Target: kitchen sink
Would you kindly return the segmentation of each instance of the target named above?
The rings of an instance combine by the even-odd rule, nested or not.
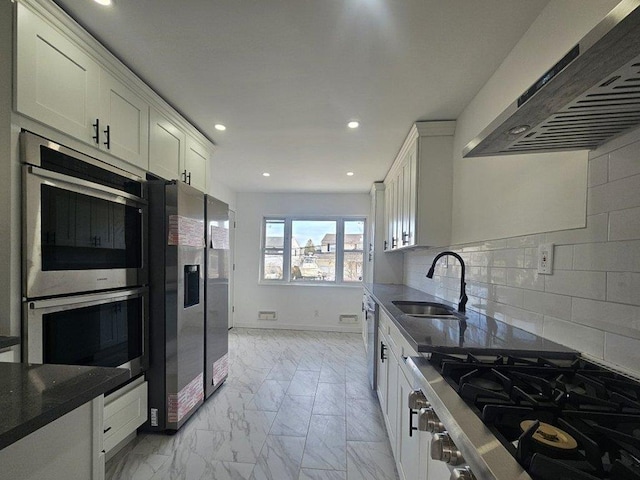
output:
[[[406,301],[392,301],[392,303],[404,313],[411,316],[420,317],[441,317],[458,318],[454,308],[439,303]]]

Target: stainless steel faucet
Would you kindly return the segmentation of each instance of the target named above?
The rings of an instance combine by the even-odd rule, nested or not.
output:
[[[437,255],[434,259],[430,268],[426,276],[431,279],[433,278],[435,266],[438,260],[444,256],[452,256],[456,258],[460,262],[461,266],[461,274],[460,293],[460,297],[458,305],[458,312],[466,312],[466,305],[468,298],[466,294],[465,271],[465,265],[464,261],[461,256],[454,252],[450,251],[443,251]]]

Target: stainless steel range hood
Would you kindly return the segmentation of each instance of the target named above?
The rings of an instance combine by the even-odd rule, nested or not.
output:
[[[626,131],[640,125],[640,0],[624,0],[615,8],[568,53],[555,65],[543,75],[472,141],[463,150],[463,157],[472,157],[587,149],[593,149]]]

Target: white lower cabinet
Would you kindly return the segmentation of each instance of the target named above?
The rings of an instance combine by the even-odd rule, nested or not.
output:
[[[0,450],[0,479],[21,480],[104,480],[105,473],[101,437],[95,433],[99,431],[103,405],[103,396],[101,395]]]
[[[388,374],[388,367],[389,363],[388,358],[388,342],[386,336],[381,328],[378,331],[378,343],[377,348],[378,352],[377,359],[377,370],[376,387],[379,401],[383,415],[386,415],[387,410]]]
[[[417,426],[417,410],[413,416],[407,404],[409,393],[413,390],[411,377],[408,378],[402,367],[398,367],[400,371],[398,389],[398,402],[399,406],[398,421],[399,425],[398,434],[398,450],[396,454],[400,478],[404,480],[411,480],[415,479],[426,480],[426,463],[428,450],[422,449],[421,441],[422,437],[421,432],[412,429],[411,427]],[[424,448],[428,448],[427,444]]]
[[[104,434],[104,452],[108,453],[127,437],[136,431],[147,419],[147,411],[148,395],[147,382],[141,377],[140,379],[131,383],[119,390],[106,397],[104,403],[104,426],[103,430]]]
[[[379,330],[377,391],[399,476],[401,480],[449,480],[451,472],[446,463],[430,460],[430,444],[432,436],[429,432],[413,430],[410,427],[417,427],[417,411],[412,415],[408,405],[409,393],[414,390],[414,383],[412,374],[405,364],[405,358],[418,355],[385,312],[381,310],[379,318]]]

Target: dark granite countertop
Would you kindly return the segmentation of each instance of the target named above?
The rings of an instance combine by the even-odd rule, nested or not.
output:
[[[0,449],[4,448],[89,401],[127,381],[131,375],[127,369],[47,364],[41,365],[14,363],[0,363],[0,410],[2,414],[0,421]]]
[[[9,347],[20,344],[20,337],[8,336],[0,336],[0,349],[8,348]]]
[[[462,321],[456,318],[419,318],[406,315],[391,302],[395,300],[404,300],[442,303],[457,309],[457,306],[421,291],[402,285],[372,284],[364,284],[364,288],[371,294],[376,302],[390,317],[413,348],[418,352],[426,353],[430,352],[453,353],[491,354],[530,355],[553,357],[557,358],[575,356],[577,351],[503,322],[473,311],[467,311]]]

